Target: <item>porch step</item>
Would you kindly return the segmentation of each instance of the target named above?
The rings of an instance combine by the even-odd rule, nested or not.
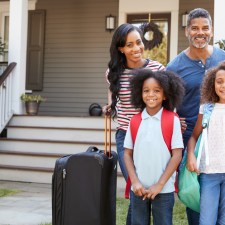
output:
[[[101,150],[105,149],[104,148],[104,144],[103,142],[85,141],[87,142],[72,141],[68,141],[46,140],[31,139],[5,138],[1,138],[0,141],[0,150],[15,151],[25,152],[29,152],[32,148],[32,153],[50,153],[66,155],[69,154],[75,154],[77,153],[86,151],[90,146],[94,146]],[[113,151],[116,151],[116,147],[114,142],[113,141],[111,147]]]
[[[64,128],[62,127],[71,128],[90,128],[97,129],[99,128],[104,129],[104,117],[73,117],[53,116],[35,116],[19,115],[15,115],[8,125],[11,126],[24,126],[45,127],[59,127]],[[116,122],[112,120],[112,129],[114,129],[115,131],[116,126]]]
[[[0,174],[1,180],[15,181],[26,182],[45,183],[52,183],[50,182],[52,179],[53,169],[51,168],[46,168],[22,166],[6,165],[0,165]]]
[[[7,126],[7,138],[0,138],[0,175],[1,179],[6,180],[30,182],[51,183],[53,171],[56,159],[62,156],[70,154],[74,154],[86,151],[88,147],[95,146],[101,150],[104,149],[104,117],[67,117],[31,116],[14,116]],[[112,132],[112,150],[115,151],[116,149],[114,134],[115,134],[115,125]],[[121,174],[118,166],[118,174]]]
[[[103,141],[104,139],[104,129],[100,128],[96,129],[92,128],[69,128],[63,127],[65,128],[57,127],[45,127],[17,126],[13,126],[9,125],[11,126],[7,126],[7,137],[12,138],[22,138],[26,137],[26,139],[34,139],[38,137],[39,140],[51,140],[72,141],[84,141],[91,140],[95,142],[98,141]],[[113,130],[111,135],[115,135],[115,130]]]

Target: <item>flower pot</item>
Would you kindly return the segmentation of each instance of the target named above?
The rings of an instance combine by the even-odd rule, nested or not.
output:
[[[27,101],[29,102],[25,102],[26,111],[28,115],[37,115],[38,113],[40,102],[34,101]]]

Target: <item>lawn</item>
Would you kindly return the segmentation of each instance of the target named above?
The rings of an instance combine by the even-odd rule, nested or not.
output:
[[[5,189],[0,189],[0,197],[7,196],[15,194],[19,192],[19,190],[15,190]]]

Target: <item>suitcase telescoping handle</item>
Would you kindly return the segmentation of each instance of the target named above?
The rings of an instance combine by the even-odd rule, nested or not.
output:
[[[109,157],[111,157],[111,116],[110,114],[106,114],[105,117],[105,143],[104,154],[108,156]]]

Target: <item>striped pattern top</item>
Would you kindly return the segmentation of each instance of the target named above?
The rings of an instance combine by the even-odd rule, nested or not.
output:
[[[133,69],[127,68],[124,72],[120,77],[120,88],[117,105],[117,119],[118,125],[117,129],[121,129],[126,131],[128,128],[129,122],[131,117],[139,112],[139,110],[135,108],[134,107],[131,103],[130,97],[131,95],[130,83],[129,80],[133,77],[132,70]],[[144,68],[148,68],[152,70],[152,71],[165,70],[165,67],[161,64],[159,62],[147,59],[146,64],[142,67]]]

